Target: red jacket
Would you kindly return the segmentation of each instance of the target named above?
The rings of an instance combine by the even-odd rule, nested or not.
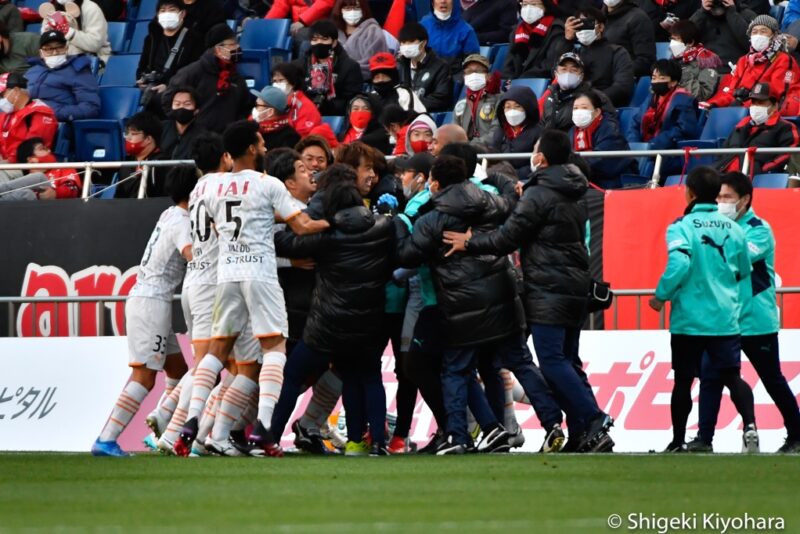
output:
[[[716,94],[708,100],[709,104],[719,107],[727,107],[733,105],[736,101],[734,93],[737,89],[744,88],[749,92],[757,82],[769,83],[772,92],[782,95],[796,86],[800,83],[800,71],[796,62],[785,52],[778,52],[770,63],[749,65],[748,55],[744,55],[738,60],[734,70],[728,78],[726,83],[721,84]]]
[[[65,168],[61,169],[52,169],[47,171],[46,174],[56,192],[56,199],[71,198],[78,198],[81,194],[81,187],[82,185],[80,177],[75,169],[70,169]]]
[[[0,126],[2,130],[0,137],[0,154],[5,161],[16,164],[16,151],[19,145],[27,139],[34,137],[41,137],[48,148],[52,148],[53,141],[58,127],[58,122],[52,109],[40,100],[32,100],[21,109],[9,114],[0,113]]]
[[[283,18],[291,18],[293,22],[302,22],[305,26],[309,26],[318,20],[326,18],[329,16],[334,4],[334,0],[276,0],[264,18],[270,19]]]
[[[294,92],[290,99],[290,110],[289,121],[291,126],[304,138],[312,129],[322,123],[322,117],[314,103],[300,90]]]

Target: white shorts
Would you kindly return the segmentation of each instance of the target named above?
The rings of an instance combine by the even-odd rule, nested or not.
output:
[[[183,290],[181,301],[188,332],[192,342],[210,341],[212,337],[212,319],[217,286],[205,284],[203,285],[191,286]],[[253,336],[249,320],[242,333],[237,339],[234,346],[234,355],[236,363],[262,363],[262,352],[258,340]]]
[[[182,353],[172,328],[172,303],[156,299],[143,297],[130,297],[127,301],[125,307],[127,339],[129,354],[129,365],[133,367],[146,366],[149,370],[162,371],[167,354]]]
[[[288,337],[288,321],[283,292],[278,282],[244,281],[240,282],[218,283],[213,315],[212,338],[224,338],[245,333],[248,322],[252,327],[252,335],[257,338],[262,338],[278,336]]]

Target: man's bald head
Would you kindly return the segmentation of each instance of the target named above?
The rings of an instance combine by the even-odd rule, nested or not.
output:
[[[456,124],[445,124],[438,128],[434,136],[433,142],[431,144],[430,151],[434,156],[438,156],[442,148],[447,145],[454,143],[467,143],[469,140],[465,130],[460,126]]]

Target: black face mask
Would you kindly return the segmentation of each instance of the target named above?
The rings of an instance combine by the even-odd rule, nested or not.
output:
[[[169,117],[182,125],[186,125],[190,123],[195,117],[195,110],[191,110],[184,108],[180,108],[171,110]]]
[[[390,81],[386,82],[373,83],[373,87],[375,91],[379,96],[384,97],[391,95],[394,89],[394,83]]]
[[[662,96],[668,93],[669,89],[668,82],[651,82],[651,87],[652,93],[658,96]]]
[[[325,59],[329,57],[332,49],[332,45],[324,43],[319,43],[311,45],[311,51],[314,56],[319,59]]]
[[[229,61],[234,64],[239,63],[242,57],[243,53],[240,47],[235,50],[230,52],[230,57]]]

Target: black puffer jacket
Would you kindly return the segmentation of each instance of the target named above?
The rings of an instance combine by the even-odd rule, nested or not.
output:
[[[593,88],[603,92],[616,107],[623,107],[629,104],[634,91],[635,82],[634,69],[630,54],[621,46],[613,44],[603,38],[589,46],[580,48],[579,55],[585,66],[585,79],[591,83]]]
[[[388,218],[373,215],[366,207],[359,206],[342,210],[335,215],[331,229],[323,233],[299,237],[290,232],[279,232],[275,238],[277,256],[293,258],[313,258],[316,263],[316,281],[310,310],[303,334],[303,341],[311,347],[324,352],[350,351],[354,348],[375,346],[381,342],[385,302],[385,285],[391,276],[393,243],[392,226]]]
[[[397,258],[402,267],[416,267],[424,263],[431,267],[438,303],[443,316],[444,342],[447,347],[472,346],[503,338],[520,331],[518,312],[515,302],[517,289],[510,263],[505,255],[470,256],[462,254],[444,257],[450,247],[443,243],[443,232],[447,230],[463,232],[468,229],[490,231],[509,214],[514,205],[513,194],[505,191],[502,197],[485,192],[469,181],[449,186],[432,197],[421,211],[426,211],[414,223],[413,232],[409,234],[406,225],[400,220],[395,221],[397,236]]]
[[[449,64],[437,55],[431,48],[427,47],[425,57],[414,74],[411,68],[411,61],[405,57],[401,57],[397,60],[400,83],[411,88],[425,107],[428,112],[446,112],[452,110],[453,84]]]
[[[633,60],[634,76],[650,76],[653,63],[656,61],[656,54],[654,30],[652,22],[647,14],[632,0],[627,0],[612,12],[605,8],[607,19],[604,36],[609,42],[621,46],[627,50]]]
[[[521,263],[524,279],[524,303],[527,322],[568,327],[580,327],[584,318],[590,281],[588,255],[585,242],[585,233],[588,211],[584,196],[588,188],[588,181],[576,166],[570,164],[544,168],[533,175],[513,213],[498,230],[490,233],[476,233],[474,228],[467,250],[467,254],[505,254],[521,247]]]
[[[584,81],[576,88],[568,91],[562,90],[557,83],[552,83],[542,96],[543,103],[542,107],[543,111],[540,124],[542,129],[558,129],[567,132],[575,126],[572,120],[573,103],[577,95],[593,90],[591,82]],[[603,103],[603,113],[613,117],[617,114],[616,109],[604,92],[596,92]]]
[[[515,43],[516,28],[512,29],[510,37],[510,47],[502,71],[503,79],[551,77],[553,69],[559,57],[570,49],[570,43],[565,39],[564,23],[561,19],[555,18],[545,36],[531,35],[529,46]]]

